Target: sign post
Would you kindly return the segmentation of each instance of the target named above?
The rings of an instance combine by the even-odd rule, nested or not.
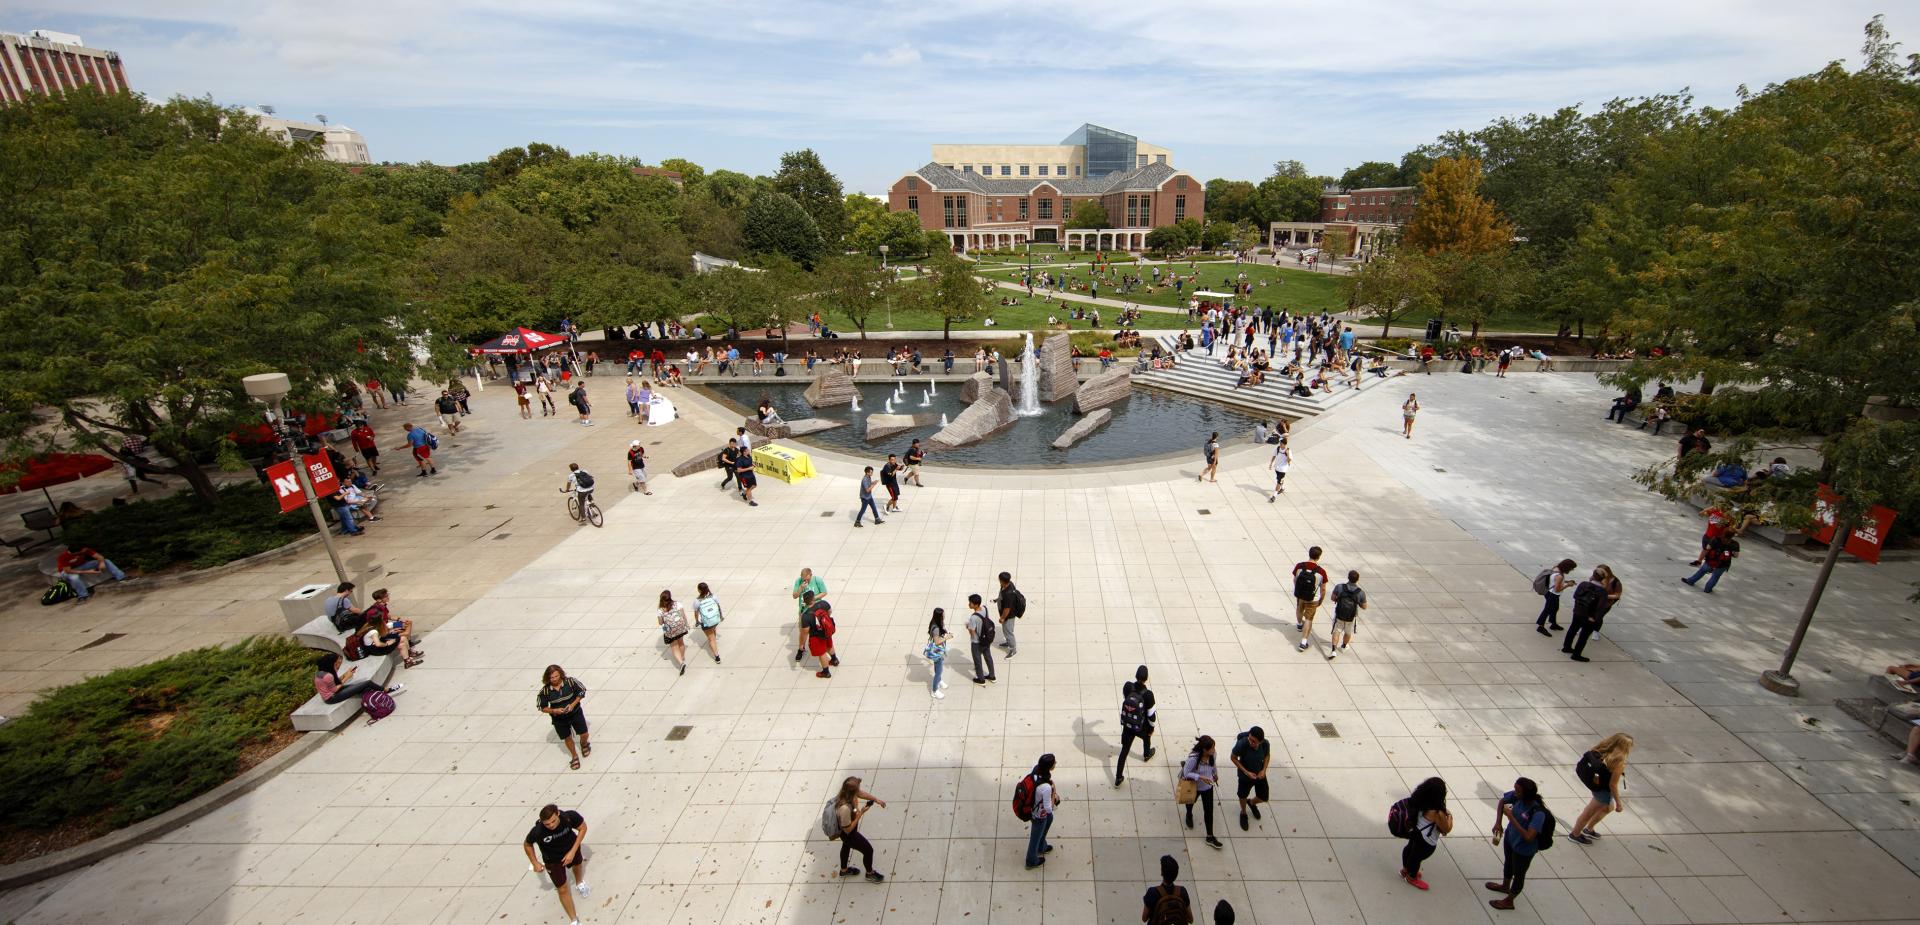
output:
[[[1799,696],[1799,682],[1791,676],[1791,671],[1837,560],[1844,550],[1869,563],[1879,563],[1879,553],[1895,514],[1891,509],[1876,505],[1867,512],[1865,522],[1858,525],[1837,515],[1840,499],[1827,485],[1819,485],[1814,508],[1814,518],[1819,527],[1811,536],[1829,545],[1793,636],[1779,668],[1762,672],[1760,684],[1772,692],[1788,696]]]

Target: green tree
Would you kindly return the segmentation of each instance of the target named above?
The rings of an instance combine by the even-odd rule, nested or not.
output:
[[[809,268],[820,258],[825,249],[821,233],[811,216],[790,197],[780,192],[764,192],[755,196],[746,211],[743,221],[745,243],[751,252],[763,254],[778,254]]]
[[[1206,210],[1209,217],[1234,223],[1245,221],[1257,223],[1261,214],[1257,189],[1252,182],[1217,178],[1207,183],[1205,196]]]
[[[524,147],[507,148],[492,156],[486,163],[484,177],[487,187],[499,186],[511,181],[524,169],[564,161],[571,156],[566,149],[535,141]]]
[[[416,165],[397,164],[368,168],[354,177],[353,181],[365,185],[383,223],[401,225],[412,238],[436,237],[444,233],[444,222],[454,200],[462,196],[478,195],[484,189],[484,176],[476,172],[467,172],[423,162]]]
[[[1177,226],[1168,225],[1152,229],[1146,236],[1145,243],[1149,250],[1158,253],[1173,253],[1186,249],[1185,236]]]
[[[1099,229],[1111,227],[1109,215],[1103,204],[1098,199],[1083,199],[1075,203],[1066,227],[1070,229]]]
[[[1320,200],[1326,180],[1307,176],[1285,176],[1277,174],[1261,182],[1257,188],[1257,204],[1254,214],[1246,216],[1262,227],[1269,227],[1272,222],[1316,221],[1320,212]]]
[[[1330,226],[1323,232],[1319,246],[1324,256],[1343,259],[1351,255],[1354,244],[1353,233],[1348,227]]]
[[[774,279],[765,271],[739,267],[725,267],[691,277],[681,285],[688,311],[712,316],[731,331],[742,331],[764,324],[768,317],[769,308],[778,295]]]
[[[156,470],[182,477],[205,503],[213,502],[213,485],[199,464],[218,455],[235,462],[228,433],[260,416],[239,385],[243,376],[276,369],[291,376],[293,408],[325,408],[328,387],[372,372],[403,380],[413,366],[402,333],[421,329],[419,319],[397,294],[397,268],[406,248],[400,228],[381,223],[367,190],[305,146],[291,148],[258,131],[254,119],[203,100],[176,99],[156,106],[137,96],[105,96],[83,89],[60,96],[33,95],[0,111],[0,244],[0,317],[17,333],[0,351],[5,376],[0,432],[15,456],[63,444],[126,458],[120,447],[124,435],[143,436],[167,458]]]
[[[745,209],[757,193],[770,188],[770,184],[739,172],[717,169],[708,175],[700,191],[724,209],[737,212]]]
[[[847,254],[828,257],[816,271],[814,293],[816,303],[823,302],[849,319],[854,325],[864,340],[867,336],[869,320],[896,294],[897,285],[896,278],[891,272],[881,270],[874,260],[864,256]]]
[[[1378,161],[1366,161],[1355,167],[1348,169],[1339,180],[1339,187],[1347,190],[1405,185],[1401,182],[1399,169],[1395,164]]]
[[[570,231],[582,231],[612,213],[632,210],[663,222],[670,221],[679,191],[670,180],[656,176],[643,176],[632,173],[638,162],[633,159],[590,154],[523,169],[513,180],[498,187],[495,194],[522,212],[552,216]]]
[[[939,314],[943,320],[943,340],[951,340],[951,324],[971,320],[980,316],[987,309],[987,297],[973,274],[972,264],[950,253],[931,256],[923,267],[925,278],[906,288],[905,295],[926,310]]]
[[[673,157],[662,160],[659,165],[661,169],[679,172],[684,188],[690,191],[697,190],[704,182],[706,175],[705,170],[698,164],[684,158]]]
[[[1205,250],[1211,250],[1217,248],[1233,238],[1234,230],[1233,224],[1223,221],[1213,221],[1207,223],[1202,230],[1199,241],[1199,246]]]
[[[1390,336],[1391,326],[1398,320],[1433,313],[1439,309],[1438,286],[1430,265],[1430,258],[1409,249],[1388,251],[1372,259],[1342,281],[1348,290],[1349,300],[1365,316],[1382,322],[1382,338]]]
[[[842,186],[837,177],[825,168],[817,154],[810,149],[782,154],[779,169],[772,179],[773,189],[791,198],[811,217],[825,246],[839,249],[848,229]],[[809,265],[811,261],[796,259],[799,263]]]
[[[1509,258],[1513,230],[1479,191],[1481,173],[1478,161],[1471,158],[1443,156],[1421,178],[1421,195],[1412,217],[1402,229],[1401,244],[1426,256],[1437,285],[1442,316],[1471,320],[1475,337],[1483,321],[1519,291],[1515,284],[1523,265]]]

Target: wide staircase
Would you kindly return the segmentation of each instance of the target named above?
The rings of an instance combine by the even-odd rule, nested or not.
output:
[[[1316,389],[1309,398],[1291,395],[1293,381],[1274,374],[1259,386],[1235,387],[1240,375],[1222,364],[1225,348],[1219,347],[1215,356],[1208,356],[1202,349],[1180,354],[1176,335],[1162,335],[1154,338],[1165,352],[1180,356],[1177,365],[1171,369],[1146,369],[1136,372],[1133,379],[1135,385],[1186,395],[1245,409],[1295,419],[1316,416],[1360,393],[1351,387],[1350,374],[1337,378],[1331,395]],[[1386,380],[1369,375],[1363,378],[1362,390],[1376,387]]]

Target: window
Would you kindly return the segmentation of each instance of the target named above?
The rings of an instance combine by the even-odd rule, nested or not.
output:
[[[1176,187],[1180,189],[1186,189],[1188,186],[1188,178],[1184,174],[1176,178]]]
[[[1063,164],[1057,166],[1056,175],[1063,177],[1067,176],[1068,174],[1067,166]],[[1077,168],[1076,170],[1076,176],[1077,174]]]
[[[1151,208],[1152,196],[1143,194],[1139,198],[1139,227],[1150,227],[1152,223]]]
[[[909,176],[906,180],[905,188],[908,190],[918,190],[918,181],[916,177]]]
[[[1082,165],[1074,165],[1073,174],[1076,178],[1082,175]]]
[[[1174,220],[1176,223],[1184,219],[1185,215],[1185,201],[1186,197],[1183,195],[1176,195],[1174,206]]]
[[[1000,174],[1003,176],[1007,176],[1011,175],[1011,166],[1007,165],[1001,165],[1000,170]]]
[[[963,228],[968,227],[966,208],[967,196],[944,196],[943,210],[944,227],[952,228],[956,227]]]
[[[1132,227],[1137,225],[1137,197],[1133,195],[1129,195],[1125,197],[1126,201],[1126,227]]]
[[[1048,165],[1038,165],[1038,176],[1048,176]]]
[[[1028,165],[1021,165],[1019,168],[1019,175],[1024,177],[1029,175],[1030,169]]]
[[[972,165],[962,165],[961,169],[963,173],[972,173],[973,169]]]
[[[1053,201],[1049,198],[1041,198],[1038,202],[1038,219],[1043,220],[1052,220],[1052,207]]]
[[[1147,155],[1141,154],[1143,155],[1137,155],[1137,166],[1143,167],[1148,165],[1149,160]]]
[[[919,211],[918,196],[909,195],[907,198],[907,210],[916,213]]]
[[[1156,160],[1156,163],[1165,164],[1167,161],[1167,155],[1163,154],[1159,154],[1155,156]]]
[[[1023,222],[1029,219],[1028,211],[1029,201],[1026,197],[1018,200],[1018,219]]]

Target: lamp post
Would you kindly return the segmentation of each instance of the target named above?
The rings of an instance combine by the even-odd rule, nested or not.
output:
[[[889,284],[886,288],[886,309],[887,315],[886,326],[890,331],[894,327],[891,317],[891,287]],[[887,272],[887,257],[890,249],[889,245],[881,244],[878,248],[882,257],[882,266],[883,272]]]
[[[303,459],[290,428],[285,423],[281,408],[282,399],[290,392],[290,380],[285,373],[265,373],[243,377],[243,386],[248,396],[264,403],[268,408],[268,425],[279,438],[282,446],[291,460],[300,486],[306,497],[323,545],[327,552],[339,583],[346,583],[348,579],[343,564],[332,542],[330,532]]]

